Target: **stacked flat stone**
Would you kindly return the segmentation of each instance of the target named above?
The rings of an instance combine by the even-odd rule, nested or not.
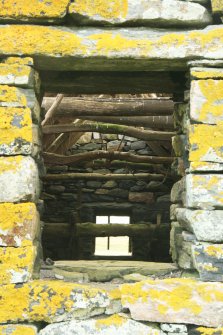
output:
[[[222,125],[223,117],[222,111],[223,105],[223,70],[219,68],[198,67],[195,63],[190,70],[191,85],[189,97],[189,101],[185,104],[180,106],[176,113],[176,119],[179,126],[180,112],[184,106],[184,121],[181,117],[182,126],[177,136],[184,139],[180,144],[181,152],[179,153],[183,156],[185,176],[183,181],[177,182],[181,189],[175,185],[172,191],[172,201],[179,204],[174,208],[175,216],[172,217],[176,221],[173,225],[171,236],[173,255],[181,267],[196,268],[200,275],[201,279],[213,281],[223,281],[223,230],[222,226],[223,216],[223,203],[222,199],[223,189],[223,180],[222,176],[223,166],[223,153],[222,149],[223,137],[223,129]],[[187,246],[187,262],[182,263],[180,257],[182,250],[182,246]],[[180,151],[175,149],[176,154]],[[176,194],[178,191],[178,198]]]

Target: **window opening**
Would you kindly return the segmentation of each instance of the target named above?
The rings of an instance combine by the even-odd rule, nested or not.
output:
[[[132,256],[131,246],[130,239],[128,236],[122,236],[112,237],[106,236],[108,237],[96,237],[95,240],[95,256]],[[130,224],[130,217],[128,216],[119,216],[109,215],[107,216],[96,216],[96,224]]]

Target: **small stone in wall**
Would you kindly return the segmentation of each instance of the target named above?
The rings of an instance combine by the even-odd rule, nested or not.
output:
[[[154,194],[150,192],[130,192],[129,195],[129,201],[132,202],[141,202],[149,204],[154,203]]]
[[[69,322],[50,325],[45,328],[46,329],[41,330],[39,335],[55,335],[59,334],[74,335],[121,335],[130,335],[134,334],[141,335],[161,335],[159,328],[151,325],[147,325],[137,322],[126,317],[115,314],[116,315],[106,318],[102,318],[79,321],[74,320]]]

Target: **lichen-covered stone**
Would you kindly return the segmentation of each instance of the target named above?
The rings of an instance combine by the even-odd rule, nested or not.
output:
[[[32,322],[43,321],[50,323],[55,322],[60,322],[75,319],[84,319],[96,315],[103,314],[105,310],[110,304],[112,300],[107,293],[103,290],[98,289],[78,284],[68,283],[64,283],[60,281],[51,281],[37,280],[19,285],[12,285],[0,286],[0,323]]]
[[[0,21],[8,20],[21,21],[19,20],[27,21],[48,20],[53,21],[56,19],[64,17],[67,11],[67,7],[69,3],[69,0],[59,0],[61,1],[55,0],[9,0],[5,1],[0,1]]]
[[[174,150],[175,154],[175,156],[179,157],[186,156],[186,153],[188,149],[187,146],[188,146],[187,142],[187,138],[186,135],[180,134],[182,135],[177,135],[173,137],[172,138],[172,146]]]
[[[223,210],[192,210],[184,208],[177,208],[176,211],[177,220],[184,229],[188,230],[193,233],[198,241],[215,242],[223,242],[223,224],[222,226],[223,218]]]
[[[34,264],[36,253],[36,248],[33,246],[28,246],[22,247],[17,248],[11,247],[0,247],[0,257],[1,261],[0,266],[0,285],[4,285],[12,283],[22,283],[28,281],[32,276]]]
[[[0,325],[0,335],[37,335],[37,329],[35,326],[20,324],[9,324],[7,325]]]
[[[221,59],[223,48],[223,30],[222,26],[210,26],[202,30],[176,31],[177,32],[142,28],[113,29],[81,28],[70,28],[28,25],[6,25],[0,27],[0,54],[19,56],[17,55],[35,56],[35,63],[37,68],[68,70],[92,69],[92,60],[94,65],[95,70],[100,68],[100,70],[107,68],[111,69],[111,64],[110,59],[116,60],[125,59],[129,60],[127,65],[129,70],[131,64],[136,65],[135,69],[144,69],[145,63],[147,70],[161,69],[182,68],[186,68],[186,61],[195,58],[202,58]],[[101,57],[106,57],[102,65]],[[125,69],[123,61],[121,70]],[[84,59],[85,61],[80,62],[78,59]],[[115,63],[115,68],[117,71],[117,63]]]
[[[31,110],[28,108],[0,107],[0,155],[13,155],[17,154],[30,155],[32,152],[33,144],[32,146],[33,138],[32,121]]]
[[[189,171],[190,172],[196,172],[194,171],[201,172],[222,172],[223,170],[223,164],[219,163],[207,162],[190,162]]]
[[[160,335],[161,333],[158,327],[143,324],[122,316],[116,314],[112,316],[107,318],[102,318],[80,321],[73,320],[69,322],[49,325],[41,331],[39,335],[55,335],[59,334],[74,335],[90,335],[130,335],[134,334],[141,335]]]
[[[80,22],[83,24],[89,23],[108,24],[137,23],[145,25],[170,26],[195,26],[197,27],[211,24],[212,18],[210,14],[206,9],[206,8],[198,4],[173,0],[153,0],[148,2],[144,0],[110,0],[109,2],[105,0],[77,0],[69,6],[69,13],[73,20]]]
[[[211,0],[212,7],[212,11],[215,13],[219,13],[222,14],[223,12],[223,4],[221,0]]]
[[[8,86],[9,85],[0,85],[0,107],[17,108],[29,108],[32,112],[32,114],[33,120],[38,122],[40,118],[40,107],[36,97],[33,89],[26,89]]]
[[[196,327],[198,328],[193,328],[189,331],[189,335],[223,335],[223,328],[220,327],[216,328]]]
[[[205,283],[190,279],[179,279],[173,278],[171,279],[142,281],[134,284],[125,284],[121,286],[122,302],[123,306],[130,309],[132,318],[136,320],[169,323],[180,323],[200,325],[211,327],[220,327],[223,323],[222,317],[223,299],[223,284],[219,283]]]
[[[195,79],[201,79],[199,80],[206,79],[223,79],[223,69],[221,68],[210,68],[212,67],[207,68],[203,67],[195,67],[190,69],[190,75],[192,80]]]
[[[12,85],[20,87],[33,87],[34,85],[34,71],[30,66],[14,64],[11,65],[3,63],[0,63],[0,85]]]
[[[200,275],[200,278],[205,281],[223,281],[223,244],[211,244],[199,242],[201,243],[192,246],[192,253],[195,267],[198,271]]]
[[[186,192],[187,196],[184,203],[187,207],[192,208],[199,208],[210,209],[218,207],[223,207],[223,200],[222,196],[223,192],[223,174],[190,174],[186,176]]]
[[[26,246],[30,246],[35,238],[37,233],[39,222],[39,216],[34,203],[24,203],[18,204],[8,203],[0,204],[0,246],[10,246],[17,247]]]
[[[194,125],[190,125],[188,131],[189,141],[190,147],[189,156],[189,160],[195,162],[200,162],[204,161],[218,163],[223,163],[223,124],[213,125],[199,124]]]
[[[222,106],[223,104],[223,80],[205,79],[207,80],[194,80],[191,82],[190,99],[190,115],[192,120],[197,121],[202,123],[215,124],[223,120]]]
[[[31,201],[36,201],[39,196],[39,185],[38,170],[37,166],[34,161],[31,157],[17,156],[13,157],[0,157],[0,203],[8,202]]]
[[[172,188],[171,193],[171,202],[176,203],[182,203],[184,201],[185,195],[185,178],[182,178],[182,179],[175,183]]]

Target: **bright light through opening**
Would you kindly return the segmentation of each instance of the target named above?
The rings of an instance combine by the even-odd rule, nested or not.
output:
[[[98,256],[131,256],[132,254],[130,251],[130,241],[128,236],[120,236],[116,237],[97,237],[95,240],[95,255]],[[99,224],[130,224],[130,217],[126,216],[97,216],[96,219],[96,223]]]

